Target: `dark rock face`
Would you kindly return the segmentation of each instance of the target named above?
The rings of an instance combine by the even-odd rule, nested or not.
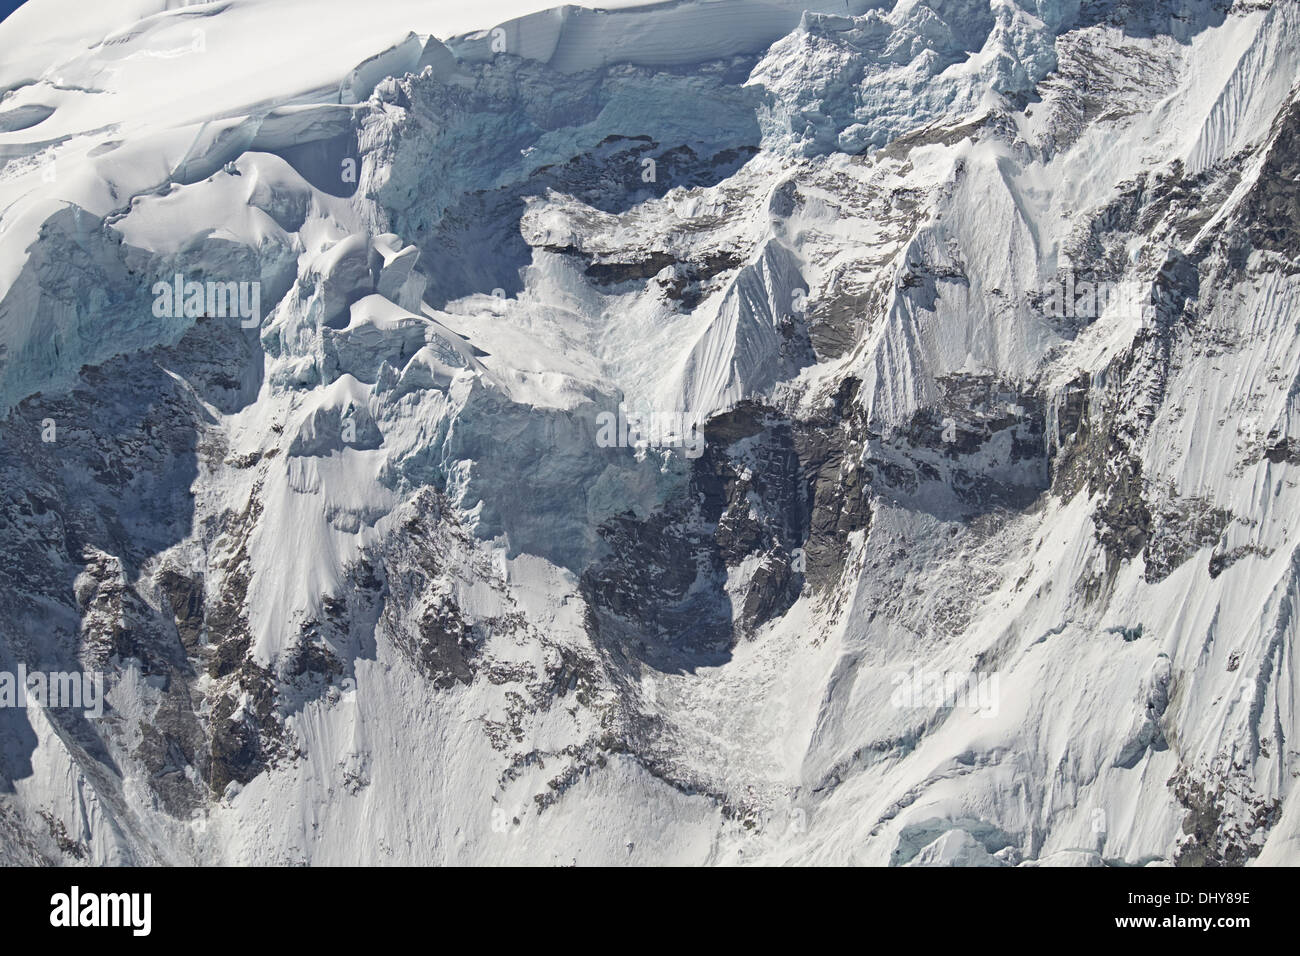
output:
[[[1271,445],[1265,452],[1264,457],[1271,462],[1275,463],[1300,464],[1300,440],[1293,438],[1284,438]]]
[[[1114,462],[1107,462],[1104,473],[1099,479],[1106,487],[1105,496],[1094,515],[1097,538],[1106,549],[1108,557],[1119,562],[1129,561],[1145,549],[1150,538],[1152,521],[1149,507],[1143,496],[1143,485],[1140,460],[1130,457]]]
[[[177,345],[83,369],[79,386],[64,396],[30,399],[12,413],[0,435],[0,470],[9,472],[9,487],[34,489],[0,501],[0,578],[5,582],[0,654],[13,660],[38,661],[60,646],[67,657],[57,665],[103,673],[109,689],[129,665],[150,683],[143,717],[129,726],[106,708],[108,735],[136,736],[129,753],[143,768],[162,808],[184,819],[234,782],[247,783],[270,764],[294,752],[283,732],[283,714],[301,704],[302,694],[248,659],[252,642],[246,606],[250,575],[247,540],[262,516],[258,485],[242,510],[210,517],[199,536],[208,543],[223,535],[233,543],[228,551],[199,554],[189,567],[156,556],[193,532],[194,505],[189,489],[199,469],[221,467],[226,452],[198,398],[224,410],[235,410],[257,393],[263,361],[254,341],[233,323],[201,318]],[[303,648],[291,677],[340,672],[324,653]],[[50,710],[51,719],[69,723],[69,733],[88,734],[75,712]],[[181,387],[164,369],[178,370],[193,391]],[[87,737],[86,747],[100,753],[105,744]],[[207,692],[199,690],[201,673],[213,681]],[[63,610],[52,614],[51,599]]]
[[[865,423],[855,404],[859,383],[848,379],[833,397],[829,416],[794,429],[793,437],[798,458],[797,483],[781,484],[781,489],[791,501],[797,539],[803,541],[806,582],[816,592],[824,592],[837,583],[844,566],[846,546],[850,535],[869,526],[872,517],[868,471],[848,467],[855,459],[866,436]],[[837,426],[841,417],[851,423],[846,433]]]
[[[454,580],[459,573],[455,559],[473,550],[468,535],[461,529],[440,495],[428,490],[420,494],[411,505],[398,533],[389,539],[374,560],[383,563],[385,584],[377,629],[409,658],[418,671],[440,688],[472,682],[477,669],[477,656],[484,634],[462,614],[453,591],[447,590],[449,577]]]
[[[660,635],[657,643],[638,637],[629,653],[664,671],[724,660],[735,640],[789,607],[799,592],[790,555],[801,541],[799,515],[807,511],[790,431],[764,406],[745,404],[711,421],[704,427],[705,453],[691,464],[685,491],[669,508],[641,520],[630,514],[605,524],[599,531],[611,553],[584,572],[582,590],[591,608],[598,633],[606,636],[637,630]],[[751,555],[759,557],[758,571],[744,586],[737,608],[732,606],[737,597],[724,589],[728,573]],[[760,470],[752,467],[760,457],[767,466]],[[649,627],[633,628],[633,622],[649,623]]]
[[[1260,853],[1261,845],[1259,835],[1265,833],[1277,822],[1281,812],[1281,801],[1267,801],[1252,793],[1242,774],[1231,774],[1219,779],[1205,779],[1194,776],[1184,769],[1168,782],[1177,800],[1187,811],[1174,865],[1185,867],[1243,866]],[[1246,826],[1238,824],[1244,804],[1248,815]]]
[[[260,373],[260,354],[247,382],[233,380],[231,370],[248,370],[257,352],[235,325],[201,321],[173,348],[115,359],[97,368],[83,368],[78,387],[58,397],[33,397],[14,410],[0,430],[0,470],[10,491],[0,502],[0,653],[6,660],[102,673],[108,691],[129,666],[150,684],[142,719],[128,723],[107,706],[100,731],[139,733],[129,755],[139,760],[162,807],[182,818],[206,802],[205,784],[211,774],[204,700],[193,689],[204,660],[205,599],[202,575],[169,566],[149,568],[154,555],[190,533],[193,508],[189,490],[201,458],[214,453],[207,439],[208,413],[162,369],[181,369],[200,395],[220,407],[232,405]],[[50,709],[49,717],[111,767],[113,759],[76,711]]]
[[[246,660],[240,666],[225,692],[216,697],[211,709],[210,772],[208,784],[214,794],[222,794],[231,783],[247,784],[283,753],[282,732],[277,717],[274,681],[266,671]]]
[[[986,375],[951,376],[938,379],[943,395],[938,405],[918,411],[906,426],[887,438],[875,438],[868,442],[868,480],[883,490],[919,505],[968,517],[999,509],[1023,510],[1048,488],[1048,454],[1045,439],[1045,415],[1042,400],[1030,389]]]
[[[1280,254],[1295,264],[1300,244],[1300,189],[1296,185],[1300,175],[1300,106],[1293,107],[1279,117],[1277,136],[1268,154],[1262,173],[1242,208],[1240,217],[1246,236],[1252,247]]]
[[[1152,532],[1145,549],[1145,579],[1152,584],[1161,581],[1200,550],[1215,545],[1232,519],[1231,513],[1225,509],[1213,507],[1208,501],[1196,498],[1175,498],[1164,502],[1152,517]]]
[[[204,615],[204,596],[203,579],[201,575],[186,575],[168,567],[159,574],[157,583],[171,609],[173,620],[182,644],[189,654],[196,653],[202,634]]]
[[[582,578],[582,595],[591,607],[597,639],[613,640],[627,653],[663,670],[691,669],[701,663],[721,663],[731,643],[730,606],[722,591],[725,570],[714,543],[704,530],[695,530],[686,514],[674,522],[669,515],[657,515],[643,521],[630,516],[607,523],[600,532],[611,553],[586,571]]]
[[[918,413],[908,425],[886,439],[870,431],[856,402],[859,382],[846,379],[820,418],[792,419],[776,408],[756,401],[743,402],[706,423],[706,451],[692,466],[685,500],[691,507],[664,511],[642,521],[630,515],[601,529],[612,553],[584,574],[584,595],[595,610],[598,625],[610,617],[651,619],[672,652],[644,651],[647,663],[684,662],[706,651],[717,655],[789,609],[806,585],[815,596],[833,590],[843,570],[849,535],[869,528],[874,495],[902,498],[955,515],[976,515],[999,509],[1026,507],[1048,487],[1042,401],[990,377],[946,380],[943,404]],[[726,577],[752,558],[753,570],[723,591]]]

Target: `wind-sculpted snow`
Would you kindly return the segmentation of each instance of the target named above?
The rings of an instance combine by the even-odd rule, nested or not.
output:
[[[75,863],[862,863],[880,865],[1236,865],[1300,859],[1295,747],[1300,328],[1295,5],[1264,0],[861,0],[681,0],[543,9],[525,0],[477,5],[242,0],[191,7],[121,1],[70,22],[62,0],[36,0],[0,30],[29,40],[0,78],[0,667],[104,673],[107,711],[0,707],[0,860]]]

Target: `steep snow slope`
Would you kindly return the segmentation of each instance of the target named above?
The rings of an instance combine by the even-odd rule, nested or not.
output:
[[[0,851],[4,859],[94,862],[852,863],[914,865],[1294,863],[1297,859],[1295,618],[1300,302],[1297,181],[1299,13],[1294,3],[1072,0],[718,0],[537,10],[534,5],[332,4],[247,0],[178,7],[126,2],[77,21],[55,0],[39,0],[0,30],[33,42],[0,72],[0,469],[0,669],[102,670],[109,692],[102,717],[60,707],[0,708]]]

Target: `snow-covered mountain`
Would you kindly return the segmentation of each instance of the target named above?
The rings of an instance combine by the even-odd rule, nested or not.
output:
[[[0,28],[0,672],[103,674],[103,713],[49,702],[0,707],[0,861],[75,863],[534,863],[545,864],[1204,865],[1300,862],[1297,631],[1300,561],[1300,5],[1286,0],[679,0],[545,8],[528,0],[222,0],[210,2],[32,0]]]

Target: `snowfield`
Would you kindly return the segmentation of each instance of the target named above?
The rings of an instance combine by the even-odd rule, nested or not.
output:
[[[0,26],[0,669],[104,674],[105,713],[0,700],[0,862],[83,864],[856,864],[890,866],[1294,865],[1300,861],[1297,635],[1300,571],[1300,6],[1283,0],[673,0],[545,6],[528,0],[234,0],[206,3],[33,0]]]

